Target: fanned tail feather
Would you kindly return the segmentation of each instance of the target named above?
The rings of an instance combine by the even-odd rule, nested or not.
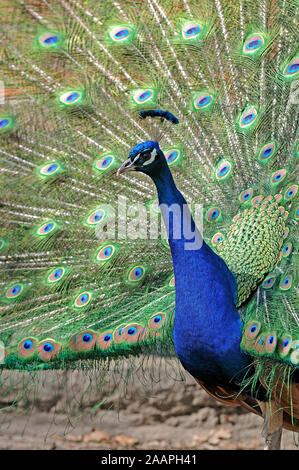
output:
[[[290,0],[256,2],[205,0],[200,7],[194,1],[172,2],[158,1],[134,2],[54,0],[43,1],[23,0],[2,4],[3,32],[0,44],[1,78],[4,84],[5,101],[0,110],[1,205],[0,261],[2,368],[28,370],[67,368],[104,368],[107,362],[141,354],[173,354],[172,334],[175,300],[172,264],[167,242],[156,235],[161,221],[154,187],[143,175],[116,178],[116,170],[134,144],[157,137],[177,181],[189,204],[203,204],[203,237],[227,263],[238,283],[237,305],[245,325],[241,348],[256,360],[256,376],[248,378],[243,387],[254,386],[261,376],[270,395],[290,393],[289,378],[298,374],[299,348],[299,322],[296,304],[298,213],[298,109],[294,84],[299,71],[296,19],[299,7]],[[147,119],[140,119],[139,111],[155,109],[167,110],[179,120],[179,125]],[[293,408],[299,409],[295,397]]]

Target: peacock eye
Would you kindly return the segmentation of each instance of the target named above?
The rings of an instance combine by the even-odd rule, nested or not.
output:
[[[151,153],[152,152],[148,151],[143,153],[140,155],[140,157],[142,161],[146,161],[150,159],[151,157]]]
[[[141,153],[137,161],[137,164],[143,165],[145,162],[150,160],[151,158],[151,153],[150,151],[146,151],[142,153]]]

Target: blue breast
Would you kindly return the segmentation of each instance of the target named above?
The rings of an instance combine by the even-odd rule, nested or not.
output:
[[[205,243],[199,251],[186,252],[184,256],[171,242],[171,246],[175,274],[176,296],[176,306],[174,332],[174,341],[177,354],[184,367],[195,377],[202,381],[215,383],[215,376],[219,383],[226,383],[237,375],[240,379],[240,371],[246,372],[246,368],[250,362],[249,357],[240,351],[240,346],[242,331],[242,323],[235,305],[235,298],[236,288],[234,278],[221,258],[217,257]]]

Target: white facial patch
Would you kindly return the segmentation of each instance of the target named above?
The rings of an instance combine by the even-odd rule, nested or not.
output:
[[[131,163],[132,166],[139,158],[140,156],[140,154],[137,154],[134,159]]]
[[[155,160],[155,156],[157,155],[157,150],[154,148],[151,153],[151,158],[143,163],[143,166],[149,165],[151,163]]]

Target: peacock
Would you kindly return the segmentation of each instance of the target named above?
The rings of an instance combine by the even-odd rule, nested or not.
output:
[[[5,0],[1,2],[0,70],[1,74],[0,137],[1,170],[0,283],[0,366],[2,374],[71,369],[108,371],[128,358],[172,353],[208,394],[227,405],[240,406],[264,418],[263,434],[267,449],[280,449],[282,428],[299,431],[299,321],[296,305],[298,209],[298,100],[299,60],[297,34],[298,4],[295,0],[129,0]]]

